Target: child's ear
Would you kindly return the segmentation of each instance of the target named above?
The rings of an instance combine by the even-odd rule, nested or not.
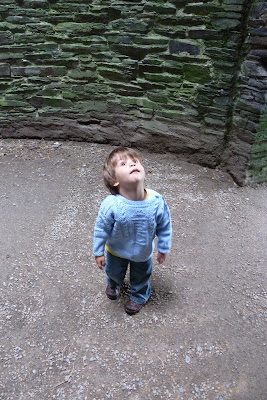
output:
[[[119,182],[115,182],[117,183],[113,184],[114,187],[117,187],[119,184]]]

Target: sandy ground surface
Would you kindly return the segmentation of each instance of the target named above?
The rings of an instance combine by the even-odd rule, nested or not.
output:
[[[0,140],[0,293],[1,297],[0,314],[1,333],[0,352],[0,398],[6,400],[66,400],[121,399],[144,400],[161,399],[190,400],[202,399],[215,400],[267,400],[266,371],[266,342],[267,186],[238,188],[226,174],[180,161],[176,155],[158,155],[142,152],[147,175],[147,186],[162,193],[168,202],[172,214],[173,228],[173,248],[164,265],[155,264],[151,282],[153,289],[151,299],[138,315],[131,317],[125,314],[123,306],[128,297],[129,287],[127,280],[118,301],[109,301],[105,294],[105,275],[96,267],[92,253],[92,241],[94,224],[100,203],[108,193],[102,182],[102,168],[104,157],[110,152],[110,146],[83,143],[24,140]]]

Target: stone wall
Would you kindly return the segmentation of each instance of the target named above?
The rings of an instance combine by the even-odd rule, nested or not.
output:
[[[245,38],[240,59],[240,66],[237,70],[238,76],[235,92],[233,96],[232,113],[230,120],[229,131],[226,135],[226,142],[225,151],[223,157],[223,162],[227,167],[228,171],[241,182],[260,182],[267,181],[267,107],[266,103],[267,97],[267,31],[266,27],[267,17],[267,6],[266,2],[258,1],[254,1],[249,9],[248,25],[244,33]]]
[[[219,0],[198,2],[181,0],[165,1],[49,0],[0,0],[0,136],[5,137],[27,137],[83,140],[96,142],[148,147],[153,151],[172,151],[190,161],[213,167],[223,165],[240,184],[266,180],[267,175],[266,120],[264,116],[266,81],[266,7],[265,2],[254,0]]]

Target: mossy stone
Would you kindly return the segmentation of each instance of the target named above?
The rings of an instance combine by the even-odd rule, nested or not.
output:
[[[187,81],[192,82],[200,83],[202,84],[210,82],[212,79],[209,67],[196,64],[191,64],[189,65],[184,65],[184,76]]]

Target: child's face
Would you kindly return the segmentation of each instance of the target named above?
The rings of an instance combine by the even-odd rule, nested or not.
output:
[[[114,186],[128,188],[131,186],[137,185],[144,182],[145,177],[145,173],[144,168],[138,158],[133,158],[129,156],[125,155],[118,155],[116,160],[115,167],[115,175],[117,181]]]

